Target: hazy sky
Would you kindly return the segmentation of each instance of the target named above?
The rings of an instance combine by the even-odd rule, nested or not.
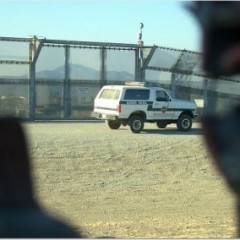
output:
[[[21,0],[9,1],[0,0],[0,14],[1,18],[0,25],[1,32],[0,36],[7,37],[28,37],[35,35],[49,39],[55,39],[85,41],[128,43],[136,43],[141,21],[144,25],[143,32],[143,40],[145,45],[154,45],[197,51],[201,51],[200,42],[200,29],[194,17],[185,9],[184,5],[190,2],[175,1],[141,0],[77,0],[73,1],[69,0],[61,1],[52,0],[44,1],[31,0],[25,1]]]

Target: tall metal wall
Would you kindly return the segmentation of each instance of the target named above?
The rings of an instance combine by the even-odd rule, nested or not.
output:
[[[156,46],[151,49],[151,53],[146,58],[146,63],[144,64],[145,70],[145,79],[152,82],[169,89],[174,97],[182,99],[193,100],[196,102],[199,107],[199,113],[202,114],[216,113],[220,114],[228,110],[230,106],[239,104],[240,100],[240,75],[229,77],[222,76],[221,78],[215,79],[208,76],[202,69],[202,54],[197,52],[189,51],[185,49],[178,49]]]
[[[240,81],[238,76],[229,79],[223,78],[218,80],[209,78],[201,69],[201,53],[185,50],[154,46],[143,46],[139,44],[108,43],[39,39],[34,36],[31,38],[18,38],[0,37],[0,115],[20,116],[29,120],[46,120],[55,119],[59,120],[69,119],[89,119],[93,106],[93,100],[101,86],[108,84],[121,84],[127,81],[142,81],[147,80],[155,85],[167,88],[174,97],[196,101],[199,106],[199,110],[207,112],[225,111],[229,105],[240,103]]]
[[[139,49],[137,45],[133,44],[109,43],[69,41],[54,40],[31,38],[12,38],[0,37],[0,44],[0,114],[20,116],[30,120],[51,119],[89,119],[93,106],[93,102],[94,98],[101,87],[106,84],[115,84],[122,83],[129,80],[134,81],[139,80]]]

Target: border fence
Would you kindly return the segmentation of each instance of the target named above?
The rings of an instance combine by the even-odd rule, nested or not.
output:
[[[230,105],[238,103],[240,99],[240,76],[235,76],[231,78],[211,79],[201,70],[201,53],[185,50],[154,46],[144,46],[140,44],[132,44],[58,40],[42,39],[34,37],[28,38],[0,37],[0,115],[5,116],[17,116],[27,120],[67,120],[90,119],[94,99],[101,86],[108,84],[122,84],[126,81],[147,81],[157,86],[163,87],[170,91],[173,97],[196,101],[200,114],[207,112],[225,111]]]

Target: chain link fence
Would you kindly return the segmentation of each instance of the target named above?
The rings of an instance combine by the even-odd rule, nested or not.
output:
[[[240,78],[236,76],[230,78],[214,79],[208,78],[201,68],[201,54],[191,51],[155,46],[142,46],[135,44],[88,42],[39,39],[35,37],[29,38],[14,38],[0,37],[0,115],[5,116],[17,116],[30,120],[49,120],[53,119],[60,120],[90,119],[94,99],[101,86],[108,84],[122,84],[126,81],[147,81],[155,85],[168,89],[174,97],[195,101],[199,107],[199,113],[208,112],[225,111],[230,105],[237,104],[240,98],[239,89]]]

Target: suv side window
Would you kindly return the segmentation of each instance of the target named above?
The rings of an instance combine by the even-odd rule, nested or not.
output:
[[[148,100],[149,98],[150,93],[149,89],[126,89],[124,97],[125,100]]]
[[[157,91],[156,92],[156,101],[169,101],[169,98],[165,91],[159,90]]]
[[[118,99],[120,94],[120,90],[112,89],[104,89],[99,97],[101,99],[111,99],[116,100]]]

